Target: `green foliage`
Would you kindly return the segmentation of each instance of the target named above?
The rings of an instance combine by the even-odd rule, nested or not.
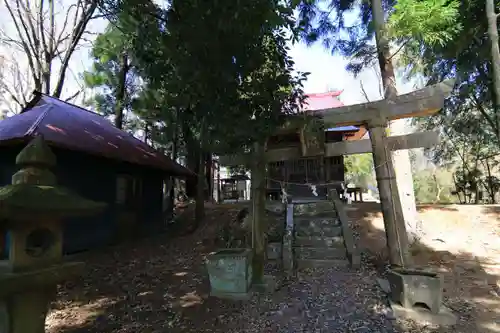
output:
[[[166,45],[170,48],[171,69],[181,83],[177,87],[178,96],[182,96],[186,109],[183,113],[183,118],[189,121],[191,131],[200,141],[200,133],[204,134],[204,147],[209,140],[212,144],[207,148],[222,151],[234,151],[249,146],[252,141],[263,140],[278,127],[283,120],[283,111],[293,111],[301,94],[300,85],[302,78],[295,79],[292,73],[293,63],[288,55],[284,31],[280,28],[291,19],[290,14],[285,11],[279,12],[273,2],[261,1],[223,2],[214,3],[203,1],[173,1],[171,8],[167,13],[169,33],[165,40]],[[186,36],[192,37],[187,41]]]
[[[453,203],[457,201],[457,199],[453,194],[453,183],[452,172],[446,169],[423,169],[425,170],[420,170],[414,173],[413,178],[415,197],[417,203]]]
[[[411,43],[412,41],[421,42],[431,45],[436,45],[443,46],[454,37],[457,33],[461,31],[462,25],[457,19],[460,1],[438,0],[427,0],[423,1],[407,0],[399,0],[394,6],[387,23],[387,29],[390,36],[405,43]]]
[[[351,71],[356,75],[368,66],[372,66],[376,60],[376,47],[373,42],[375,31],[372,20],[371,1],[340,0],[306,0],[298,4],[300,36],[309,44],[320,41],[328,49],[333,53],[337,53],[350,59],[347,69]],[[458,1],[430,0],[404,0],[400,1],[382,0],[382,5],[389,18],[386,29],[391,42],[398,44],[419,41],[440,45],[454,36],[452,33],[457,31],[456,17],[457,13],[456,9]],[[358,15],[353,23],[348,25],[346,23],[351,21],[354,13]]]
[[[95,69],[86,81],[90,87],[105,86],[111,90],[118,85],[114,79],[119,72],[116,64],[117,56],[125,50],[130,56],[134,70],[133,78],[141,77],[139,91],[129,91],[127,104],[141,120],[153,141],[166,148],[172,143],[180,151],[201,149],[222,152],[248,150],[254,140],[263,140],[282,123],[284,112],[295,112],[303,98],[301,85],[306,75],[302,73],[294,74],[293,62],[288,55],[288,39],[285,29],[294,27],[293,12],[285,2],[264,0],[228,1],[175,0],[170,2],[168,8],[162,10],[152,2],[131,0],[119,1],[110,0],[101,3],[101,9],[118,29],[109,28],[106,47],[97,47]],[[103,110],[117,102],[105,91],[94,100]]]
[[[344,165],[346,172],[345,177],[347,182],[353,183],[356,185],[366,189],[370,185],[375,185],[373,158],[371,153],[364,154],[350,155],[344,157]]]
[[[401,65],[405,65],[407,76],[423,75],[431,83],[452,77],[456,79],[456,88],[451,98],[447,100],[445,107],[435,116],[431,118],[417,119],[416,123],[422,128],[440,130],[443,134],[442,143],[436,153],[439,160],[453,162],[457,159],[463,159],[463,155],[475,154],[477,158],[483,158],[487,155],[493,155],[500,152],[500,110],[494,106],[493,71],[484,8],[484,2],[475,0],[466,0],[460,2],[457,8],[456,26],[460,25],[462,29],[452,34],[452,38],[447,41],[444,45],[432,44],[424,42],[413,43],[405,50]]]
[[[86,101],[87,105],[92,106],[100,113],[106,116],[116,115],[116,109],[119,102],[122,109],[130,113],[133,99],[135,94],[140,87],[139,77],[135,69],[134,59],[132,54],[133,26],[126,23],[126,20],[119,21],[121,22],[109,24],[105,32],[99,35],[96,39],[93,46],[91,54],[93,61],[91,70],[85,71],[82,75],[86,86],[94,90],[94,96],[90,99]],[[132,117],[128,127],[134,128],[133,123],[134,119]],[[123,97],[119,92],[123,88]],[[124,87],[121,86],[124,81]]]

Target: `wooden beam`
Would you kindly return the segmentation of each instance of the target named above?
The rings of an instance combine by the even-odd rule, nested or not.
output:
[[[435,146],[439,141],[439,136],[437,132],[433,131],[427,131],[425,132],[421,132],[404,135],[392,136],[387,138],[388,146],[390,151],[406,149],[425,148],[429,148]],[[372,153],[371,139],[362,139],[364,140],[350,141],[345,141],[334,143],[325,144],[325,156],[336,156],[367,153]]]
[[[368,120],[372,118],[375,112],[381,113],[381,116],[391,120],[406,118],[426,116],[433,114],[440,110],[444,105],[444,101],[450,94],[453,88],[454,80],[449,80],[399,96],[392,100],[384,100],[334,108],[318,110],[311,113],[322,118],[326,127],[333,126],[343,126],[364,124]]]
[[[387,138],[388,144],[388,148],[391,150],[422,148],[428,148],[437,144],[439,140],[438,133],[433,131],[426,131],[424,132],[414,133],[406,135],[392,136]],[[370,139],[364,139],[355,141],[345,141],[325,144],[325,152],[324,156],[328,157],[355,154],[368,153],[372,152],[372,147]],[[299,146],[287,148],[275,149],[267,151],[265,157],[267,162],[274,162],[288,160],[298,159],[303,157]],[[241,155],[227,155],[219,157],[219,163],[226,166],[237,165],[242,165],[249,164],[252,159],[252,155],[243,154]]]

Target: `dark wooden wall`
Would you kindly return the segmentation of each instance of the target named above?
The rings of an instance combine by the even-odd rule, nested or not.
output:
[[[267,186],[269,195],[276,195],[276,192],[281,189],[281,183],[273,180],[284,180],[285,182],[303,184],[323,184],[333,182],[343,182],[345,174],[343,156],[326,157],[322,156],[302,158],[298,160],[293,160],[270,163],[268,166],[268,179]],[[298,133],[291,133],[284,135],[271,137],[268,143],[268,149],[292,147],[300,146],[300,138]],[[307,197],[311,195],[311,189],[306,186],[290,184],[287,184],[288,189],[287,194],[303,197]],[[343,132],[325,132],[325,143],[338,142],[343,140]],[[326,194],[328,189],[325,185],[318,189],[321,195]]]
[[[162,216],[163,179],[167,176],[158,171],[125,163],[121,163],[104,158],[61,149],[52,148],[57,157],[57,165],[54,171],[60,184],[69,188],[86,198],[107,203],[108,207],[104,212],[96,216],[71,219],[64,222],[64,253],[72,253],[86,250],[112,243],[118,240],[121,228],[120,213],[131,210],[136,216],[132,231],[134,235],[153,233],[164,227]],[[116,203],[117,175],[125,175],[134,177],[142,183],[141,195],[134,200],[134,205],[123,206]],[[16,172],[15,157],[23,146],[16,147],[0,147],[2,158],[0,164],[0,185],[10,184],[12,174]]]

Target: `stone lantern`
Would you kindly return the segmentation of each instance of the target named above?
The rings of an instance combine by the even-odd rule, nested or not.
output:
[[[0,188],[0,227],[3,232],[7,232],[9,237],[7,244],[8,258],[0,261],[0,332],[13,333],[40,333],[45,331],[45,320],[49,305],[55,296],[57,284],[82,272],[84,263],[63,262],[62,250],[63,234],[62,219],[97,213],[105,208],[105,204],[85,199],[67,189],[56,185],[55,175],[48,169],[56,165],[56,157],[40,135],[29,143],[17,156],[16,163],[21,169],[12,176],[12,184]]]

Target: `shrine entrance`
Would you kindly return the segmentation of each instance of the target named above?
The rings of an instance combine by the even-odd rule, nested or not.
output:
[[[392,161],[391,150],[408,149],[433,146],[437,141],[437,133],[433,132],[416,133],[399,136],[387,137],[386,129],[389,121],[404,118],[429,116],[443,108],[445,98],[449,95],[454,85],[454,81],[446,81],[392,99],[314,111],[314,116],[303,117],[304,115],[291,116],[284,127],[288,133],[293,127],[303,136],[310,124],[322,123],[324,128],[338,126],[365,125],[369,130],[370,139],[348,142],[318,142],[324,135],[312,132],[315,139],[304,139],[302,147],[292,147],[265,151],[263,144],[255,143],[253,153],[236,156],[222,156],[219,161],[223,165],[252,165],[252,202],[255,213],[252,228],[254,255],[259,261],[265,257],[264,223],[263,218],[266,182],[269,178],[266,171],[266,165],[271,162],[293,160],[311,156],[309,149],[314,155],[326,157],[372,152],[383,215],[391,266],[404,267],[410,264],[407,232]]]

